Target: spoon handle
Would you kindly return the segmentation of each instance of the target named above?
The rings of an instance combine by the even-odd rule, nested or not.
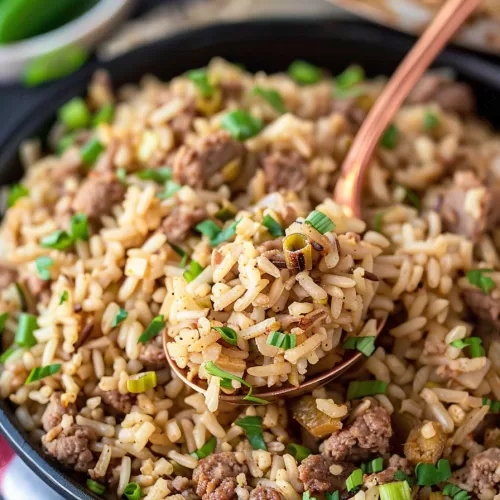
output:
[[[398,110],[421,77],[454,34],[461,26],[482,0],[448,0],[401,63],[378,98],[359,130],[343,163],[341,176],[335,188],[334,198],[336,202],[344,206],[355,216],[359,216],[361,211],[361,194],[365,170],[382,135]]]

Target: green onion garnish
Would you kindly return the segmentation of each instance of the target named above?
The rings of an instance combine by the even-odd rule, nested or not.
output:
[[[237,345],[238,336],[236,331],[234,329],[227,327],[213,327],[213,329],[217,331],[226,342],[233,345]]]
[[[458,339],[450,343],[450,345],[456,348],[460,349],[464,349],[465,347],[469,347],[470,357],[473,358],[485,356],[485,351],[481,344],[482,344],[482,339],[478,337],[470,337],[463,339]]]
[[[441,482],[448,480],[452,475],[449,461],[445,459],[438,460],[437,466],[427,463],[418,463],[415,469],[415,473],[417,480],[417,484],[420,486],[431,486],[439,484]]]
[[[485,273],[495,272],[493,269],[475,269],[467,272],[466,275],[468,280],[470,284],[482,290],[485,295],[489,294],[490,291],[496,287],[495,283],[491,277],[485,276]]]
[[[375,336],[367,336],[365,337],[349,337],[346,341],[343,346],[344,349],[349,350],[356,349],[368,357],[375,351]]]
[[[88,241],[89,237],[88,228],[88,220],[87,215],[81,213],[77,213],[71,217],[70,224],[70,233],[74,241],[75,240]]]
[[[37,341],[33,333],[38,327],[37,322],[37,317],[31,314],[25,313],[21,313],[19,317],[17,330],[15,336],[15,343],[19,346],[23,347],[30,348],[37,344]]]
[[[9,188],[7,200],[7,204],[8,208],[10,208],[15,205],[16,202],[21,198],[29,196],[29,190],[25,186],[20,183],[14,184]]]
[[[210,455],[215,451],[217,440],[215,436],[212,436],[201,448],[197,449],[194,453],[198,459],[202,459],[205,458]]]
[[[231,239],[236,233],[236,228],[240,220],[238,220],[219,232],[217,236],[210,240],[210,246],[214,247],[222,243]]]
[[[98,495],[103,495],[106,489],[105,486],[100,483],[88,478],[86,483],[88,488],[94,493]]]
[[[104,151],[104,147],[102,143],[95,137],[88,140],[82,147],[80,152],[83,163],[88,166],[94,165],[97,160],[100,154]]]
[[[129,378],[127,381],[127,391],[134,394],[143,393],[157,386],[157,376],[155,371],[148,371],[150,372],[141,373],[134,378]]]
[[[326,500],[340,500],[340,493],[338,490],[332,493],[328,491],[325,495]]]
[[[17,291],[19,296],[21,309],[23,311],[27,311],[28,307],[28,306],[23,286],[16,282],[15,285]]]
[[[267,448],[263,436],[262,421],[262,417],[258,416],[246,416],[246,417],[239,419],[234,422],[236,425],[244,429],[246,435],[249,440],[251,445],[253,449],[267,450]]]
[[[296,347],[296,336],[293,334],[288,334],[277,331],[274,331],[269,334],[267,339],[266,344],[281,348],[285,350]]]
[[[269,215],[265,215],[262,222],[262,225],[266,227],[271,235],[271,236],[276,237],[284,236],[285,234],[281,226],[273,217]]]
[[[7,312],[0,314],[0,333],[2,333],[5,327],[5,324],[7,320],[9,315],[8,312]]]
[[[128,500],[140,500],[140,499],[142,495],[141,488],[138,484],[134,482],[129,482],[123,491],[123,495],[127,497]]]
[[[114,107],[112,103],[107,103],[102,106],[95,114],[92,120],[92,127],[96,127],[103,123],[109,123],[112,121],[114,112]]]
[[[418,210],[420,210],[421,203],[419,198],[417,194],[409,189],[403,186],[402,186],[405,190],[405,199],[407,202]]]
[[[227,207],[223,207],[215,213],[214,216],[218,219],[224,222],[230,220],[234,217],[235,213],[234,211]]]
[[[268,89],[258,86],[257,86],[252,90],[252,94],[257,95],[265,99],[274,109],[280,113],[286,113],[287,110],[284,104],[283,99],[280,93],[273,89]]]
[[[402,481],[398,482],[383,484],[378,486],[380,496],[380,500],[412,500],[412,493],[407,481]]]
[[[124,309],[122,308],[121,307],[115,316],[112,322],[111,327],[114,328],[124,321],[128,316],[128,312]]]
[[[1,365],[5,365],[5,364],[8,359],[14,352],[18,350],[19,347],[15,344],[14,344],[8,348],[0,357],[0,363]]]
[[[80,97],[75,97],[62,106],[59,110],[58,115],[59,120],[70,130],[85,128],[90,124],[91,118],[91,114],[85,101],[85,100]]]
[[[316,500],[316,498],[311,496],[310,492],[308,491],[306,491],[303,493],[302,500]]]
[[[303,60],[296,60],[289,66],[288,71],[289,76],[295,80],[298,84],[304,85],[313,84],[319,82],[322,78],[322,73],[321,69],[314,65]]]
[[[366,474],[370,474],[380,472],[384,469],[383,462],[383,457],[379,457],[367,463],[362,463],[361,466],[362,471]]]
[[[63,250],[68,248],[72,245],[74,241],[70,234],[63,230],[58,230],[46,236],[41,240],[40,245],[44,248]]]
[[[423,125],[425,130],[431,130],[435,128],[439,125],[439,119],[437,115],[433,112],[429,111],[425,114],[423,121]]]
[[[202,234],[206,236],[211,240],[215,238],[221,232],[221,228],[213,221],[208,219],[198,223],[195,227],[195,229]]]
[[[156,196],[161,200],[169,199],[170,198],[176,194],[182,187],[182,186],[175,182],[171,180],[168,180],[165,184],[164,190],[162,193],[158,193]]]
[[[49,365],[42,367],[36,367],[31,370],[30,374],[26,380],[25,385],[30,383],[36,381],[40,380],[48,376],[54,375],[56,373],[60,371],[62,365],[60,363],[56,364]]]
[[[381,381],[371,380],[369,381],[353,381],[349,383],[347,394],[347,400],[357,399],[378,394],[385,394],[387,387],[388,383]]]
[[[36,258],[35,262],[38,273],[41,279],[47,281],[51,279],[50,270],[48,269],[54,265],[54,261],[51,257],[45,256],[40,256]]]
[[[221,121],[221,126],[229,132],[233,138],[241,141],[246,140],[258,134],[263,129],[264,125],[262,121],[243,110],[238,109],[226,114]]]
[[[482,404],[485,406],[489,406],[490,408],[489,412],[494,413],[500,413],[500,401],[498,400],[493,400],[482,397]]]
[[[67,301],[69,297],[68,291],[66,290],[65,289],[61,295],[60,299],[59,304],[60,305]]]
[[[407,474],[400,470],[397,470],[394,475],[394,479],[397,481],[406,481],[411,489],[414,483],[414,479],[413,478],[408,476]]]
[[[165,325],[164,316],[162,315],[157,315],[152,321],[138,339],[138,343],[146,344],[150,340],[161,332]]]
[[[247,382],[243,379],[239,377],[216,366],[212,361],[208,361],[205,365],[206,372],[213,376],[219,377],[221,380],[221,386],[231,390],[233,388],[230,380],[238,381],[243,385],[249,388],[247,395],[242,399],[254,402],[260,404],[268,404],[268,401],[254,396],[252,396],[253,389],[252,385]]]
[[[177,246],[172,243],[169,243],[171,247],[181,258],[181,260],[179,264],[181,268],[184,268],[186,265],[188,257],[188,253],[181,248]]]
[[[123,185],[127,185],[127,171],[125,168],[121,167],[117,169],[116,169],[115,173],[117,180],[119,180]]]
[[[305,224],[309,224],[322,234],[332,231],[335,227],[334,223],[328,216],[323,213],[316,210],[313,210],[307,217],[304,222]]]
[[[200,275],[203,270],[202,266],[196,261],[192,260],[191,261],[188,268],[183,274],[183,276],[186,280],[189,283],[195,279],[196,277]]]
[[[187,78],[193,82],[202,96],[207,98],[212,97],[216,90],[216,87],[210,83],[206,69],[197,69],[187,72]]]
[[[358,65],[352,65],[347,68],[335,78],[335,87],[336,93],[352,89],[356,85],[364,81],[365,77],[365,73],[363,68]]]
[[[453,498],[453,500],[468,500],[471,498],[468,492],[455,485],[451,483],[446,483],[444,486],[442,491],[443,495]]]
[[[292,455],[297,461],[299,463],[313,453],[309,449],[301,445],[294,443],[290,443],[287,448],[288,453]]]
[[[72,133],[64,135],[57,143],[56,146],[56,153],[60,156],[75,143],[75,135]]]
[[[139,179],[144,180],[151,180],[158,183],[164,183],[172,178],[173,173],[171,167],[163,167],[159,168],[155,168],[139,170],[135,174]]]
[[[347,479],[346,481],[346,485],[347,489],[349,492],[354,489],[363,484],[363,473],[361,469],[355,469]]]
[[[398,131],[397,127],[392,123],[385,131],[380,141],[380,145],[384,148],[390,150],[395,149],[398,139]]]
[[[382,225],[384,214],[385,213],[380,212],[375,215],[374,230],[382,234]]]

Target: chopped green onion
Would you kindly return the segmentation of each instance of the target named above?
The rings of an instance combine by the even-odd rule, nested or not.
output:
[[[295,80],[298,84],[305,85],[313,84],[319,82],[322,78],[322,73],[321,69],[314,65],[303,60],[296,60],[289,66],[288,71],[289,76]]]
[[[439,484],[441,482],[448,480],[452,475],[449,461],[445,459],[438,460],[437,466],[431,463],[418,463],[415,469],[415,473],[417,480],[417,484],[420,486],[431,486]]]
[[[41,240],[40,245],[44,248],[63,250],[69,248],[74,242],[72,236],[63,230],[58,230],[46,236]]]
[[[8,359],[14,352],[18,350],[19,347],[16,345],[14,344],[8,348],[0,357],[0,363],[1,365],[5,365],[5,364]]]
[[[97,160],[99,156],[105,149],[103,145],[99,140],[99,139],[94,137],[90,139],[82,146],[81,151],[81,157],[83,162],[86,166],[90,166],[94,164]]]
[[[380,141],[380,145],[384,148],[390,150],[395,149],[398,139],[398,131],[397,127],[392,123],[385,131]]]
[[[287,110],[284,104],[283,99],[280,93],[273,89],[268,89],[258,86],[257,86],[252,90],[252,94],[257,95],[265,99],[274,109],[280,113],[286,113]]]
[[[288,453],[292,455],[297,461],[299,463],[313,453],[309,449],[301,445],[294,443],[290,443],[287,448]]]
[[[397,481],[406,481],[411,489],[414,483],[414,479],[408,476],[407,474],[400,470],[397,470],[394,475],[394,479]]]
[[[114,112],[114,107],[112,103],[107,103],[102,106],[95,114],[92,120],[93,127],[96,127],[104,123],[109,123],[112,121]]]
[[[421,203],[419,198],[417,194],[414,192],[403,186],[405,190],[405,200],[414,207],[418,210],[420,210]]]
[[[214,216],[218,219],[224,222],[230,220],[234,217],[235,213],[234,211],[227,207],[223,207],[215,213]]]
[[[41,367],[36,367],[32,369],[30,374],[26,380],[25,385],[30,383],[36,381],[40,380],[48,376],[54,375],[56,373],[60,371],[62,365],[60,363],[54,364]]]
[[[152,321],[138,339],[138,343],[146,344],[150,340],[154,337],[158,335],[165,326],[164,315],[157,315]]]
[[[349,337],[343,345],[344,349],[349,350],[356,349],[368,357],[375,351],[375,341],[376,337],[372,336],[367,336],[365,337]]]
[[[35,262],[38,273],[41,279],[47,281],[51,279],[50,270],[48,269],[54,265],[54,261],[51,257],[45,256],[40,256],[36,258]]]
[[[33,87],[55,79],[61,78],[72,73],[82,66],[88,58],[89,54],[87,50],[77,45],[69,45],[38,57],[28,63],[24,71],[22,79],[25,86],[29,87]]]
[[[121,167],[115,171],[116,178],[124,185],[127,185],[127,172],[125,168]]]
[[[85,100],[80,97],[75,97],[62,106],[59,110],[58,115],[59,120],[70,130],[85,128],[90,124],[91,118],[91,114],[85,101]]]
[[[196,261],[192,260],[191,261],[189,267],[183,274],[183,276],[186,280],[189,283],[195,279],[196,277],[200,275],[203,270],[202,266]]]
[[[363,472],[363,473],[368,474],[377,473],[382,471],[384,467],[383,462],[383,457],[379,457],[369,462],[361,464],[361,468]]]
[[[456,500],[468,500],[472,497],[464,490],[457,486],[451,483],[446,483],[443,488],[442,493],[447,496]]]
[[[314,209],[307,217],[304,222],[305,224],[309,224],[322,234],[332,231],[335,227],[334,222],[326,215]]]
[[[129,482],[123,491],[123,495],[127,497],[128,500],[140,500],[140,499],[142,495],[141,488],[138,483],[133,482]]]
[[[106,489],[104,485],[89,478],[86,483],[88,488],[94,493],[98,495],[103,495]]]
[[[281,226],[273,217],[269,215],[265,215],[262,222],[262,225],[266,227],[271,235],[271,236],[276,237],[284,236],[285,234]]]
[[[249,393],[243,398],[244,400],[253,402],[259,404],[265,405],[269,404],[269,401],[265,400],[266,399],[259,398],[255,396],[251,395],[251,391],[249,391]]]
[[[221,126],[229,132],[233,138],[241,141],[246,140],[258,134],[263,129],[264,125],[262,121],[243,110],[238,109],[226,114],[221,121]]]
[[[351,89],[355,86],[364,81],[365,77],[365,73],[363,68],[358,65],[352,65],[347,68],[335,78],[335,88],[336,94],[342,94],[343,92]]]
[[[237,345],[238,336],[236,331],[234,329],[227,327],[213,327],[213,329],[217,331],[226,342],[233,345]]]
[[[316,500],[316,498],[311,496],[310,492],[308,491],[306,491],[303,493],[302,500]]]
[[[24,289],[20,284],[16,282],[15,285],[17,291],[19,296],[21,309],[23,311],[27,311],[28,307],[28,306],[25,294]]]
[[[162,193],[158,193],[156,196],[161,200],[169,199],[170,198],[179,191],[182,187],[182,186],[175,182],[171,180],[168,180],[165,184],[164,192]]]
[[[179,264],[181,268],[184,268],[186,265],[188,257],[189,257],[187,252],[186,252],[181,248],[171,243],[170,244],[171,248],[181,257],[181,260]]]
[[[202,96],[207,98],[212,97],[216,90],[216,87],[210,83],[206,69],[197,69],[187,72],[187,78],[193,82]]]
[[[71,217],[70,224],[70,233],[74,241],[80,240],[83,241],[88,241],[89,237],[88,228],[88,220],[87,215],[81,213],[77,213]]]
[[[340,500],[340,493],[338,490],[332,493],[328,492],[325,495],[326,500]]]
[[[60,298],[59,305],[61,305],[68,300],[69,296],[68,291],[66,290],[64,290]]]
[[[363,473],[361,469],[355,469],[347,479],[346,481],[346,485],[347,489],[349,492],[357,487],[362,485],[363,481]]]
[[[114,328],[124,321],[128,316],[128,312],[124,309],[122,308],[121,307],[115,316],[112,322],[111,327]]]
[[[231,239],[236,233],[236,228],[241,219],[234,222],[230,225],[224,229],[219,232],[215,237],[210,239],[210,246],[214,247],[222,243]]]
[[[7,320],[9,315],[8,312],[7,312],[0,314],[0,333],[2,333],[5,327],[5,324]]]
[[[496,287],[495,283],[492,278],[484,275],[486,273],[494,272],[494,269],[475,269],[467,272],[466,275],[468,280],[470,284],[476,287],[481,289],[486,296],[490,291]]]
[[[244,429],[246,435],[249,440],[251,445],[253,449],[267,450],[267,448],[263,436],[262,421],[262,417],[258,416],[247,416],[237,420],[233,423],[238,426]]]
[[[470,337],[463,339],[458,339],[450,343],[450,345],[456,348],[460,349],[464,349],[465,347],[469,347],[470,357],[473,358],[485,356],[485,351],[481,344],[482,344],[482,339],[478,337]]]
[[[137,177],[142,180],[151,180],[158,183],[164,183],[172,178],[173,173],[171,167],[160,167],[162,168],[150,169],[145,169],[137,171],[136,174]]]
[[[266,344],[270,345],[287,350],[296,347],[296,335],[283,333],[278,331],[274,331],[269,334],[267,339]]]
[[[56,153],[60,156],[75,143],[75,136],[72,132],[71,134],[67,134],[64,136],[57,142],[56,147]]]
[[[385,213],[380,212],[375,215],[375,217],[374,228],[376,232],[382,233],[382,225],[384,214]]]
[[[21,313],[19,317],[17,330],[15,336],[15,343],[22,347],[30,348],[37,344],[37,341],[33,333],[38,327],[37,322],[37,317],[31,314],[25,313]]]
[[[29,196],[29,190],[25,186],[20,183],[14,184],[9,188],[7,200],[7,204],[8,208],[10,208],[15,205],[16,202],[21,198]]]
[[[396,482],[379,485],[380,500],[412,500],[412,493],[407,481],[402,481],[400,482]]]
[[[500,401],[498,400],[493,400],[482,397],[482,404],[485,406],[489,406],[490,408],[489,412],[494,413],[500,413]]]
[[[208,219],[198,223],[195,227],[195,229],[202,234],[206,236],[211,240],[218,236],[222,229],[213,221]]]
[[[201,448],[197,449],[194,453],[198,459],[202,459],[205,458],[210,455],[215,451],[217,440],[215,436],[212,436]]]
[[[431,130],[435,128],[439,125],[439,119],[437,115],[433,112],[429,111],[424,115],[423,123],[424,129],[427,130]]]
[[[349,383],[347,394],[347,400],[357,399],[378,394],[385,394],[388,385],[386,382],[378,381],[373,381],[353,381]]]
[[[133,393],[143,393],[157,386],[157,376],[155,371],[151,371],[149,372],[141,373],[137,375],[132,378],[132,377],[127,380],[127,388],[128,392]]]

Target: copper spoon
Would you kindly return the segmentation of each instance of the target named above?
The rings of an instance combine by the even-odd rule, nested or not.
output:
[[[334,192],[334,199],[339,205],[344,205],[349,214],[357,217],[361,216],[361,194],[365,172],[380,138],[396,113],[420,78],[447,43],[482,0],[448,0],[399,66],[380,95],[361,126],[343,163],[341,175]],[[289,385],[275,389],[262,388],[255,391],[254,395],[268,401],[299,396],[325,384],[338,377],[363,357],[362,353],[358,352],[342,362],[303,382],[297,387]],[[168,362],[173,372],[185,383],[198,392],[205,393],[206,389],[187,379],[184,369],[179,368],[168,352],[167,343],[171,341],[164,328],[163,335],[163,344]],[[245,405],[254,404],[243,399],[243,395],[221,395],[220,400],[228,403]],[[382,330],[387,318],[378,318],[377,336]]]

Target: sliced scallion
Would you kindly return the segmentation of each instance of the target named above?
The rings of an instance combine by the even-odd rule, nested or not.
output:
[[[211,240],[215,238],[221,232],[221,228],[213,221],[208,219],[197,224],[195,227],[196,230],[205,236],[207,236]]]
[[[359,84],[363,82],[365,78],[365,74],[364,70],[361,66],[357,65],[352,65],[347,68],[335,78],[335,92],[337,96],[341,96],[344,92],[349,90]]]
[[[138,343],[146,344],[150,340],[154,337],[158,335],[165,326],[164,315],[157,315],[152,321],[144,331],[138,339]]]
[[[205,458],[210,455],[215,451],[217,440],[215,436],[212,436],[201,448],[197,449],[194,453],[198,459],[202,459]]]
[[[42,280],[47,281],[51,279],[50,268],[54,265],[54,261],[51,257],[45,256],[38,256],[35,260],[36,267],[39,275]]]
[[[464,490],[454,484],[450,483],[446,483],[443,488],[442,494],[451,498],[454,500],[468,500],[471,498],[467,491]]]
[[[69,297],[68,291],[66,290],[64,290],[60,297],[59,304],[60,305],[67,301]]]
[[[58,115],[59,120],[70,130],[85,128],[90,124],[91,118],[91,114],[87,105],[84,99],[80,97],[75,97],[62,106],[59,110]]]
[[[409,189],[405,187],[404,186],[405,192],[405,200],[411,205],[418,210],[420,210],[421,203],[419,198],[417,194]]]
[[[296,335],[283,333],[278,331],[273,332],[269,333],[266,344],[270,345],[287,350],[296,347]]]
[[[33,333],[38,327],[37,322],[37,317],[31,314],[25,313],[21,313],[19,316],[18,325],[15,336],[15,343],[22,347],[30,348],[37,344],[37,341]]]
[[[234,424],[244,429],[246,435],[249,440],[251,445],[253,449],[259,449],[268,451],[263,436],[262,417],[258,416],[247,416],[242,418],[235,421]]]
[[[431,463],[418,463],[415,469],[415,473],[417,480],[417,484],[420,486],[432,486],[448,480],[452,475],[449,461],[445,459],[438,460],[437,466]]]
[[[262,121],[243,110],[238,109],[224,115],[221,121],[221,126],[229,132],[233,138],[241,141],[246,140],[258,134],[263,129],[264,125]]]
[[[115,173],[117,180],[119,180],[121,184],[126,185],[127,185],[127,171],[125,168],[121,167],[117,169],[116,169]]]
[[[467,278],[470,284],[482,290],[485,295],[489,294],[490,291],[494,289],[496,285],[494,281],[491,277],[485,275],[485,273],[490,273],[495,271],[492,269],[473,269],[466,273]]]
[[[100,155],[104,150],[104,146],[99,140],[99,139],[94,137],[88,140],[82,147],[80,152],[83,163],[87,166],[94,165]]]
[[[280,93],[273,89],[267,89],[259,86],[255,86],[252,91],[252,94],[257,95],[265,99],[274,109],[280,113],[286,113],[287,110],[284,104],[283,99]]]
[[[40,380],[48,376],[54,375],[56,373],[60,371],[62,365],[59,363],[53,364],[41,367],[35,367],[31,370],[30,374],[26,380],[25,385],[30,383],[36,381]]]
[[[25,312],[28,308],[28,305],[24,289],[22,285],[16,281],[15,286],[19,296],[21,311]]]
[[[4,366],[6,362],[11,355],[19,349],[19,348],[20,347],[15,344],[14,344],[4,351],[0,357],[0,364]]]
[[[86,483],[88,488],[94,493],[98,495],[103,495],[106,490],[105,486],[102,484],[89,478],[88,478]]]
[[[478,337],[470,337],[463,339],[457,339],[449,344],[454,347],[459,349],[463,349],[469,346],[469,352],[471,358],[481,357],[485,355],[485,350],[482,345],[482,339]]]
[[[203,268],[197,261],[191,260],[190,265],[189,263],[189,268],[184,271],[183,276],[186,280],[189,283],[195,279],[196,277],[200,275],[203,270]]]
[[[289,76],[293,79],[298,83],[302,85],[308,85],[313,84],[319,82],[322,78],[322,73],[321,69],[314,65],[310,63],[303,60],[296,60],[289,66],[288,71]]]
[[[304,222],[305,224],[309,224],[322,234],[332,231],[335,227],[334,223],[328,216],[321,212],[314,209],[307,217]]]
[[[202,96],[207,98],[212,97],[216,90],[216,87],[210,83],[207,70],[205,69],[196,69],[188,72],[186,76],[190,80],[195,84],[198,90]]]
[[[157,386],[157,376],[155,371],[149,371],[151,372],[141,373],[132,377],[127,380],[127,388],[128,392],[133,393],[143,393]]]
[[[236,331],[234,329],[227,327],[213,327],[213,329],[219,333],[224,340],[230,344],[235,345],[237,345],[238,336]]]
[[[171,180],[167,180],[165,184],[164,190],[162,193],[158,193],[156,196],[161,200],[169,199],[170,198],[176,194],[182,187],[182,186],[175,182]]]
[[[2,333],[5,327],[5,324],[7,320],[9,315],[8,312],[6,312],[1,314],[0,315],[0,333]]]
[[[301,445],[294,443],[290,443],[287,448],[288,453],[292,455],[297,461],[299,463],[310,455],[311,455],[312,451],[309,449]]]
[[[397,481],[406,481],[411,489],[414,483],[414,479],[402,471],[401,470],[397,470],[394,474],[394,479]]]
[[[164,183],[172,178],[173,173],[171,167],[163,167],[159,168],[155,168],[139,170],[135,174],[139,179],[144,180],[151,180],[159,184]]]
[[[121,307],[115,316],[112,322],[111,327],[114,328],[124,321],[128,316],[128,312],[124,309],[122,308]]]
[[[349,492],[363,484],[363,473],[361,469],[355,469],[347,479],[346,481],[346,485],[347,489]]]
[[[351,350],[356,349],[368,357],[375,351],[375,341],[376,337],[372,336],[368,336],[364,337],[349,337],[345,342],[343,346],[345,350]]]
[[[435,128],[439,125],[439,119],[437,115],[433,112],[431,111],[427,111],[424,116],[423,123],[424,129],[429,131],[434,129]]]
[[[396,482],[384,484],[379,485],[378,489],[379,489],[380,500],[412,500],[412,495],[411,490],[407,481],[399,481],[401,482]]]
[[[224,222],[230,220],[234,217],[235,213],[234,211],[227,207],[223,207],[215,213],[214,216],[218,219]]]
[[[482,397],[482,404],[485,406],[489,406],[490,408],[489,412],[494,413],[500,413],[500,401],[498,400],[493,400],[486,398]]]
[[[325,495],[325,499],[328,500],[340,500],[340,493],[338,490],[334,492],[327,492]]]
[[[74,241],[75,240],[88,241],[89,237],[88,228],[88,220],[87,215],[81,213],[77,213],[72,216],[70,222],[70,233]]]
[[[104,123],[109,123],[112,121],[114,112],[114,106],[110,103],[106,103],[96,112],[92,120],[93,127],[96,127]]]
[[[281,226],[273,217],[268,214],[263,217],[262,225],[265,226],[271,235],[271,236],[276,237],[284,236],[285,234]]]
[[[372,381],[353,381],[349,383],[347,394],[347,400],[357,399],[378,394],[385,394],[388,384],[385,382],[376,380]]]
[[[63,230],[56,230],[56,231],[46,236],[40,241],[40,245],[44,248],[63,250],[69,248],[74,242],[72,236]]]
[[[382,233],[382,225],[384,214],[385,213],[380,212],[375,215],[374,228],[376,232],[381,233]]]
[[[394,124],[390,124],[385,131],[380,141],[381,146],[386,149],[392,150],[396,148],[398,140],[398,129]]]
[[[305,491],[302,496],[302,500],[316,500],[316,498],[312,496],[311,495],[309,491]]]
[[[229,240],[236,235],[236,228],[240,220],[237,220],[218,233],[215,237],[210,239],[210,246],[214,247],[220,244]]]
[[[123,495],[127,497],[127,500],[140,500],[140,499],[142,495],[141,488],[138,483],[133,482],[129,482],[123,491]]]
[[[7,203],[8,209],[15,205],[16,202],[21,198],[29,196],[29,190],[25,186],[20,183],[14,184],[9,188],[7,199]]]
[[[361,464],[361,468],[363,472],[363,473],[368,474],[377,473],[382,471],[384,467],[383,464],[383,458],[379,457],[369,462]]]

